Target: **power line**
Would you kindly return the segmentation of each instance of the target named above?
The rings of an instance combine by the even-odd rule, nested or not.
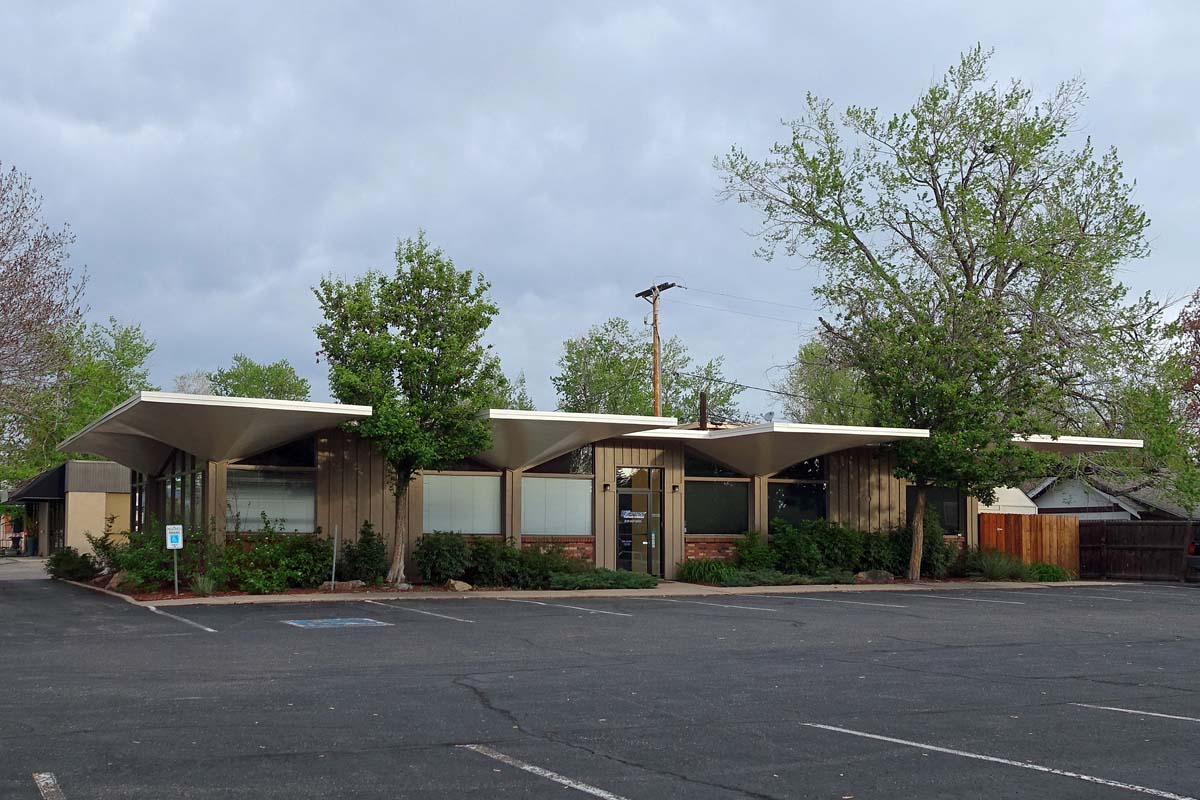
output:
[[[870,407],[843,401],[835,401],[828,399],[818,400],[812,397],[796,393],[773,389],[769,389],[721,379],[705,375],[675,371],[674,374],[678,376],[684,376],[721,384],[738,387],[747,390],[752,390],[813,402],[825,402],[866,411],[872,411]]]
[[[670,301],[673,304],[680,304],[704,309],[717,310],[749,317],[784,322],[796,325],[803,325],[807,323],[798,320],[787,318],[759,314],[722,307],[693,303],[686,301],[674,299]]]
[[[685,285],[681,285],[681,288],[701,293],[725,297],[739,300],[807,311],[812,311],[817,310],[815,307],[798,305],[741,296],[730,293],[704,289]]]

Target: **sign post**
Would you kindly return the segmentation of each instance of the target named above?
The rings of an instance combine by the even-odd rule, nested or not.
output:
[[[174,583],[175,595],[178,596],[179,592],[178,565],[178,551],[183,548],[183,525],[166,525],[166,548],[172,551],[173,556],[174,576]]]

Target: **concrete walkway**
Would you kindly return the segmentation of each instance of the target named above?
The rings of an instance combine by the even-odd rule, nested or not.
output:
[[[9,580],[31,580],[48,579],[49,577],[45,571],[45,566],[47,559],[39,557],[13,556],[0,557],[0,581]]]
[[[693,597],[752,594],[795,594],[861,592],[950,591],[986,588],[1012,590],[1123,585],[1117,582],[1089,581],[1074,581],[1049,583],[953,581],[949,582],[925,581],[913,583],[853,585],[718,587],[664,580],[655,589],[543,590],[476,590],[464,592],[414,590],[398,592],[351,592],[339,593],[317,592],[301,594],[220,596],[139,601],[123,594],[81,583],[76,585],[124,599],[134,605],[162,607],[177,606],[337,602],[434,600],[447,601],[484,598],[526,599],[609,598],[634,597]]]

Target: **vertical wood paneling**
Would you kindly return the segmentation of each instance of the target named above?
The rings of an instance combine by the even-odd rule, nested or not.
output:
[[[357,500],[351,527],[346,530],[344,537],[346,541],[357,541],[360,528],[364,521],[372,520],[371,513],[371,487],[372,447],[369,441],[360,437],[353,437],[355,444],[355,466],[357,494]]]
[[[350,535],[354,527],[354,518],[356,514],[357,480],[357,472],[355,438],[342,432],[340,453],[342,485],[340,512],[336,520],[340,528],[340,536],[343,541]]]

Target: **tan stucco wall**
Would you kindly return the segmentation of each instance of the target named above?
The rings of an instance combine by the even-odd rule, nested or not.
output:
[[[67,492],[65,498],[65,545],[76,548],[80,553],[93,553],[85,534],[101,535],[105,532],[107,515],[116,515],[113,530],[118,532],[128,529],[129,511],[129,493],[79,492]]]

